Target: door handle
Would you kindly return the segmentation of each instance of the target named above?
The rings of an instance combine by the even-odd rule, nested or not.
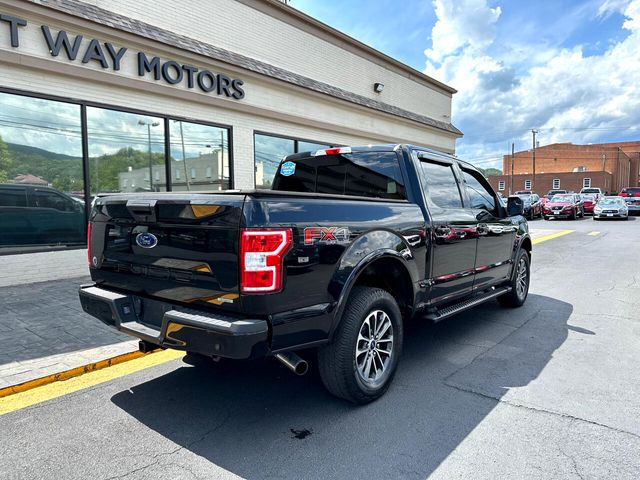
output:
[[[409,236],[405,236],[403,237],[410,246],[414,247],[420,244],[421,240],[421,239],[420,235],[411,235]]]

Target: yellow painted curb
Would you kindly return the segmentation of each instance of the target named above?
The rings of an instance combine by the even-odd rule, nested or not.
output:
[[[567,235],[571,233],[575,232],[575,230],[563,230],[552,234],[536,238],[532,240],[532,244],[537,244],[556,238]]]
[[[74,369],[13,387],[6,387],[2,392],[20,387],[20,390],[10,392],[0,399],[0,416],[14,411],[93,386],[151,367],[165,363],[182,357],[185,352],[173,350],[163,350],[146,354],[135,352]],[[76,372],[72,376],[71,372]]]
[[[47,376],[32,380],[16,385],[7,387],[0,389],[0,398],[29,390],[58,381],[63,381],[87,373],[141,357],[145,355],[143,352],[135,351],[114,357],[85,365]]]

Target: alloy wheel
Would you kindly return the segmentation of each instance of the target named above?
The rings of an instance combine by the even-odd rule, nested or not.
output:
[[[528,272],[526,260],[523,256],[518,263],[516,282],[516,291],[519,298],[523,298],[526,293],[528,284]]]
[[[368,314],[361,326],[356,344],[355,359],[357,372],[360,379],[369,386],[376,387],[383,383],[389,374],[391,361],[393,356],[393,326],[390,318],[387,313],[381,310],[375,310]]]

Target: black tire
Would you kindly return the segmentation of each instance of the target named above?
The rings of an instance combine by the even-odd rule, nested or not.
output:
[[[549,221],[550,219],[551,218],[547,216],[543,216],[543,218],[545,221]]]
[[[570,220],[576,220],[577,216],[577,211],[575,209],[571,211],[573,212],[572,213],[569,217]]]
[[[514,271],[511,279],[508,285],[511,287],[511,291],[498,297],[497,300],[503,306],[511,308],[516,308],[521,306],[525,303],[528,293],[530,282],[530,258],[528,253],[525,249],[520,249],[516,258],[514,265]],[[524,289],[518,288],[519,278],[519,270],[521,266],[521,261],[524,267],[526,273]]]
[[[329,392],[338,397],[356,404],[365,404],[375,400],[384,394],[392,382],[402,350],[403,332],[402,318],[399,307],[394,299],[387,291],[377,288],[357,286],[352,290],[338,327],[334,335],[332,343],[320,348],[318,352],[318,362],[319,372],[323,383]],[[382,356],[377,352],[375,339],[372,347],[375,351],[370,354],[368,350],[356,355],[356,349],[368,346],[367,341],[359,340],[360,331],[367,333],[367,321],[386,322],[385,316],[373,315],[375,311],[384,312],[391,324],[392,336],[390,354],[386,359],[386,363],[379,363],[383,371],[378,380],[374,379],[365,380],[358,367],[358,359],[362,359],[363,369],[366,369],[368,358],[371,354],[369,375],[373,366],[377,367]],[[389,344],[388,335],[383,335],[377,345]]]

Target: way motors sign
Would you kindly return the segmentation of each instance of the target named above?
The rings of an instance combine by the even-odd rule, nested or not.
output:
[[[182,64],[172,60],[163,61],[157,56],[148,56],[143,52],[135,52],[135,58],[137,69],[137,76],[144,77],[149,75],[156,81],[164,80],[168,84],[174,85],[183,84],[190,89],[196,88],[206,93],[211,93],[238,100],[245,97],[242,80],[233,78],[188,64]],[[47,25],[42,25],[41,30],[43,39],[52,57],[65,57],[70,61],[75,61],[84,64],[95,62],[100,65],[102,69],[120,70],[124,57],[131,54],[126,47],[116,47],[110,42],[101,42],[96,39],[85,38],[81,35],[68,35],[66,31],[61,30],[54,33]],[[0,23],[7,24],[12,48],[20,48],[20,27],[27,27],[27,20],[6,14],[0,14]]]

